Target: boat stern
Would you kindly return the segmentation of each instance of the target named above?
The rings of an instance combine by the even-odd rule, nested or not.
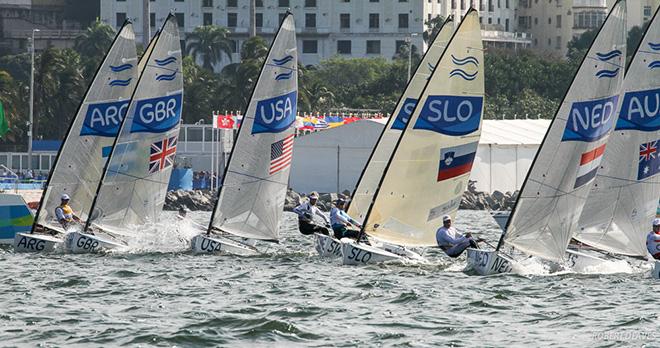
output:
[[[350,239],[345,238],[341,240],[342,263],[345,265],[363,265],[401,259],[402,257],[393,253],[364,244],[359,244]]]
[[[79,232],[70,232],[66,234],[64,243],[65,249],[68,252],[76,254],[89,253],[95,253],[108,250],[119,249],[126,246],[109,240],[108,240],[98,236]]]
[[[315,234],[315,248],[321,257],[335,258],[342,257],[341,246],[341,242],[333,237],[332,236],[316,233]]]
[[[51,252],[55,250],[58,245],[62,244],[62,240],[53,236],[40,234],[24,233],[17,233],[14,239],[14,252]]]
[[[475,271],[480,275],[489,275],[503,273],[510,273],[512,269],[513,260],[511,260],[495,250],[488,250],[468,248],[467,251],[467,268]]]

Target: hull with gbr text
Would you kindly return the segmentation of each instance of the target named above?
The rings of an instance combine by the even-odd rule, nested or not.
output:
[[[17,252],[50,252],[54,251],[57,247],[63,243],[61,239],[48,235],[25,233],[18,233],[14,239],[14,250]]]
[[[65,247],[66,251],[74,254],[93,253],[115,249],[123,248],[124,245],[105,239],[95,235],[77,232],[69,232],[65,237]]]

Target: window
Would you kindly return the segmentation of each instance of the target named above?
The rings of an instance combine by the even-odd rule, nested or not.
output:
[[[255,7],[263,7],[263,0],[255,0]]]
[[[282,23],[286,15],[286,13],[279,13],[278,18],[279,23]]]
[[[552,45],[551,40],[551,38],[548,38],[547,41],[548,46],[551,46]]]
[[[366,53],[369,54],[380,54],[381,52],[381,41],[379,40],[367,40],[366,45]]]
[[[451,5],[451,9],[456,9],[456,0],[452,0]]]
[[[341,13],[343,14],[340,14],[340,28],[350,28],[350,14],[345,13]]]
[[[206,25],[211,25],[213,24],[212,13],[204,13],[203,16],[203,25],[208,26]]]
[[[369,14],[369,28],[372,29],[379,28],[379,14],[375,13],[377,14],[371,13],[373,14]]]
[[[510,5],[509,0],[506,0],[506,4],[505,5],[508,10],[510,7]]]
[[[156,26],[156,18],[155,13],[151,12],[150,15],[150,27],[152,27],[152,28]]]
[[[175,13],[175,16],[177,20],[178,27],[181,29],[183,29],[185,25],[184,14],[185,13]]]
[[[115,0],[118,2],[124,2],[127,0]]]
[[[461,0],[460,7],[461,10],[465,10],[465,0]]]
[[[535,17],[534,20],[534,25],[538,25],[538,17]]]
[[[176,2],[184,2],[184,0],[173,0]]]
[[[561,28],[561,23],[562,17],[561,15],[557,15],[556,18],[556,28]]]
[[[315,0],[305,0],[305,2],[304,6],[307,7],[316,7],[317,5],[317,1]]]
[[[349,40],[338,40],[337,43],[337,53],[340,54],[351,54],[351,41]]]
[[[644,6],[643,11],[643,15],[646,17],[650,17],[652,15],[652,11],[651,6]]]
[[[402,48],[407,46],[406,42],[403,40],[396,40],[395,43],[395,53],[399,53],[402,49]]]
[[[308,28],[315,28],[316,26],[316,14],[312,13],[309,13],[305,14],[305,27]]]
[[[492,19],[490,16],[488,19],[488,24],[492,24]]]
[[[559,50],[560,48],[561,50],[561,36],[557,36],[556,38],[556,42],[555,49]]]
[[[551,17],[548,17],[548,24],[551,25],[552,24]]]
[[[237,27],[237,13],[227,13],[227,26],[230,27]]]
[[[255,27],[259,28],[263,27],[263,13],[255,13]]]
[[[278,0],[278,6],[281,7],[288,7],[290,6],[289,1],[290,0]]]
[[[510,23],[510,19],[506,18],[508,19],[505,19],[505,31],[508,32],[509,32],[510,28],[509,29]]]
[[[574,28],[581,29],[586,29],[597,28],[601,26],[606,16],[605,12],[589,11],[585,11],[583,12],[579,12],[574,15]]]
[[[230,40],[230,45],[231,53],[238,53],[238,41],[236,40]]]
[[[399,0],[400,3],[404,3],[409,1],[408,0]]]
[[[318,53],[318,41],[316,40],[303,40],[302,45],[303,43],[302,52],[304,54],[314,54]]]
[[[227,7],[234,7],[234,8],[238,6],[237,2],[239,1],[235,0],[227,0]]]
[[[380,1],[378,0],[369,0],[369,2],[373,3],[377,3]]]
[[[205,7],[213,7],[213,0],[203,0],[203,2],[202,6]]]
[[[398,17],[398,27],[401,28],[408,28],[409,26],[408,18],[408,14],[399,14]],[[430,16],[429,19],[430,21]]]
[[[122,12],[118,12],[117,14],[116,12],[116,25],[117,27],[121,27],[125,21],[126,19],[126,13]]]

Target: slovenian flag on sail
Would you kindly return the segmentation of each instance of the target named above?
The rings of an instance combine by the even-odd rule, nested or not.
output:
[[[603,156],[605,150],[606,144],[603,144],[581,155],[580,163],[574,187],[576,189],[590,182],[596,176],[599,165]]]
[[[477,150],[478,142],[475,142],[453,147],[445,148],[441,150],[439,168],[437,177],[437,181],[445,180],[460,176],[470,172]]]
[[[658,156],[658,140],[654,141],[646,142],[640,145],[638,175],[637,179],[640,180],[650,177],[660,172],[660,156]]]

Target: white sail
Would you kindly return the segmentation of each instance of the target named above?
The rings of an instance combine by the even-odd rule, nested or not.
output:
[[[623,88],[624,94],[614,132],[610,135],[604,157],[579,222],[579,227],[575,238],[591,246],[610,252],[634,256],[645,256],[647,252],[645,244],[647,234],[651,228],[651,222],[656,213],[657,201],[660,196],[660,155],[658,148],[660,137],[660,120],[658,113],[660,106],[660,20],[657,11],[650,24],[633,58],[626,75]]]
[[[297,97],[297,58],[295,26],[293,17],[289,12],[285,17],[268,53],[243,120],[224,176],[217,203],[214,209],[209,228],[224,231],[241,237],[266,240],[277,240],[279,236],[279,224],[283,209],[289,176],[289,169],[292,156]]]
[[[465,16],[442,55],[419,99],[408,124],[402,134],[365,220],[364,231],[371,236],[401,245],[416,246],[436,245],[435,232],[441,224],[442,216],[446,214],[454,214],[457,210],[467,183],[479,140],[484,99],[484,59],[478,12],[472,8]]]
[[[122,229],[132,225],[140,225],[150,221],[155,221],[163,206],[176,151],[183,100],[182,57],[176,18],[170,14],[153,43],[145,53],[143,60],[145,65],[129,107],[96,197],[92,216],[89,222],[110,229]]]
[[[585,57],[553,120],[525,181],[505,233],[504,242],[526,253],[555,261],[563,261],[567,246],[577,228],[577,224],[606,146],[607,139],[613,127],[625,68],[626,36],[626,1],[620,1],[615,4]]]
[[[64,192],[72,198],[70,204],[75,214],[83,220],[87,218],[110,151],[120,127],[121,121],[126,112],[131,95],[135,87],[138,73],[135,38],[131,23],[127,22],[121,28],[97,71],[71,124],[54,164],[35,219],[35,225],[59,227],[53,212],[60,203],[60,197]]]
[[[453,21],[450,17],[445,22],[434,40],[423,57],[397,104],[383,131],[359,180],[348,208],[348,214],[362,223],[372,201],[373,197],[398,140],[417,102],[417,99],[422,92],[429,78],[445,49],[453,31]]]

